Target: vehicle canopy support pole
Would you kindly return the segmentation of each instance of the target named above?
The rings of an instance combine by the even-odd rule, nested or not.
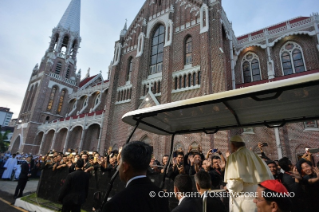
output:
[[[171,139],[171,143],[170,154],[168,161],[164,169],[164,173],[162,182],[160,188],[162,191],[164,187],[165,186],[165,182],[167,170],[169,168],[171,161],[171,160],[173,153],[173,146],[174,142],[175,134],[173,134]]]
[[[108,197],[112,189],[113,185],[113,184],[119,173],[118,166],[116,166],[116,171],[113,175],[109,183],[109,186],[104,198],[103,202],[102,203],[101,209],[103,208],[104,204],[106,204]],[[136,130],[139,125],[140,121],[137,121],[136,125],[134,129],[131,133],[125,144],[129,143],[129,142]]]

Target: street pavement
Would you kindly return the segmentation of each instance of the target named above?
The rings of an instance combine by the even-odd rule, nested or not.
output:
[[[19,211],[27,212],[26,210],[19,208],[18,208],[13,205],[10,205],[15,201],[13,197],[14,192],[18,182],[16,181],[8,181],[0,180],[0,211],[9,212],[21,212]],[[38,180],[34,180],[32,179],[28,181],[25,189],[24,190],[24,196],[34,192],[36,191],[38,183]]]

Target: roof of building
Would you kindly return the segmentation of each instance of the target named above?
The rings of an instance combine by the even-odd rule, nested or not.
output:
[[[241,40],[249,37],[249,35],[254,36],[260,34],[262,34],[264,30],[268,29],[267,30],[269,31],[280,28],[286,25],[286,23],[292,24],[309,18],[310,17],[298,17],[296,18],[279,23],[262,29],[246,34],[241,36],[237,37],[237,40]]]
[[[71,31],[71,32],[75,32],[80,33],[80,24],[81,6],[81,0],[72,0],[69,5],[61,19],[58,25],[58,26]]]
[[[82,87],[92,79],[98,75],[93,75],[95,76],[88,77],[82,80],[79,85],[80,89]]]

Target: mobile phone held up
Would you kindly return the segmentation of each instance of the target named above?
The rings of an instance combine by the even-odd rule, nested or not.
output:
[[[262,143],[262,147],[268,146],[268,143]]]
[[[213,153],[217,152],[218,149],[212,149],[211,153],[212,152]]]

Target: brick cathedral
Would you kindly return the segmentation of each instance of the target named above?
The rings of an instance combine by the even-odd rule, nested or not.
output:
[[[96,150],[102,153],[110,147],[116,149],[123,145],[133,128],[122,122],[120,117],[132,110],[215,93],[319,72],[319,14],[314,14],[309,17],[296,17],[239,37],[235,36],[232,25],[223,9],[221,0],[146,0],[130,26],[125,25],[120,34],[119,40],[115,42],[114,58],[110,65],[107,80],[100,74],[91,77],[88,69],[85,77],[81,77],[81,70],[77,70],[77,52],[81,41],[80,32],[80,20],[81,0],[72,0],[59,23],[52,31],[50,44],[39,64],[35,66],[31,75],[19,116],[20,123],[16,127],[11,142],[11,151],[38,154],[47,152],[51,149],[65,151],[69,148],[84,150]],[[242,134],[249,148],[258,153],[257,142],[266,142],[270,146],[263,150],[272,160],[285,155],[295,161],[308,148],[319,148],[319,135],[318,120],[301,123],[287,124],[283,127],[272,129],[262,127],[218,132],[214,135],[194,134],[176,136],[175,148],[182,148],[185,152],[191,144],[194,148],[200,144],[205,153],[212,147],[221,149],[224,153],[228,148],[229,137],[235,134]],[[170,137],[152,134],[138,129],[132,140],[141,140],[153,146],[155,158],[159,158],[169,152]],[[319,154],[314,154],[315,161],[319,161]]]

